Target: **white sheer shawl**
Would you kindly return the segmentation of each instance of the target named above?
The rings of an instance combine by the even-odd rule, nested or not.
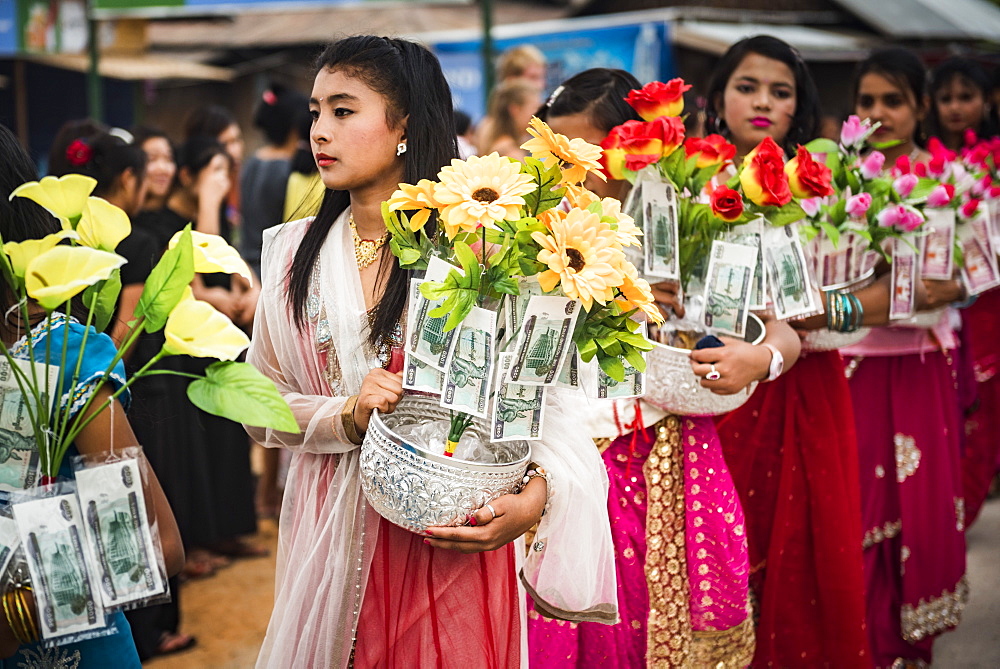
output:
[[[280,225],[265,232],[262,262],[263,283],[248,360],[276,383],[298,420],[302,433],[296,435],[248,426],[249,435],[264,446],[288,448],[292,453],[280,519],[274,607],[257,667],[346,667],[349,661],[372,554],[377,540],[379,516],[368,506],[361,491],[357,447],[348,441],[339,416],[349,396],[359,392],[363,377],[379,363],[365,340],[367,322],[346,212],[334,225],[320,254],[317,279],[322,304],[329,323],[334,364],[325,370],[316,346],[315,323],[300,331],[293,323],[286,301],[286,274],[310,219]],[[521,579],[544,611],[572,620],[617,621],[614,557],[606,506],[608,482],[605,468],[577,412],[583,399],[555,392],[545,414],[544,441],[533,444],[533,459],[552,473],[550,504],[525,563]]]

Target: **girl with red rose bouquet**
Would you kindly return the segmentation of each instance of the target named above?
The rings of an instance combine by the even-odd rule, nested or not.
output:
[[[793,667],[870,667],[871,661],[864,629],[863,575],[859,539],[861,533],[856,444],[851,402],[838,351],[804,352],[794,368],[771,383],[762,384],[743,406],[718,420],[716,427],[746,514],[752,584],[758,609],[757,647],[752,666]],[[803,59],[786,42],[762,35],[736,43],[721,59],[708,89],[708,125],[734,142],[741,157],[762,141],[765,148],[752,157],[740,177],[746,197],[763,204],[776,204],[791,198],[791,192],[804,197],[829,194],[829,171],[796,146],[813,137],[818,119],[818,95]],[[781,163],[781,147],[793,157],[781,171],[773,166]]]
[[[598,443],[610,480],[608,508],[612,521],[621,623],[612,626],[583,623],[570,626],[529,611],[529,648],[532,664],[548,667],[602,666],[622,669],[650,664],[743,667],[753,658],[753,630],[748,603],[748,562],[743,515],[710,418],[672,415],[657,405],[658,388],[672,382],[652,371],[646,378],[647,395],[642,399],[610,402],[608,412],[591,411],[590,431]],[[714,174],[733,157],[735,149],[720,137],[684,139],[681,96],[687,87],[679,80],[650,84],[640,90],[635,78],[620,70],[594,69],[578,74],[561,85],[540,114],[556,132],[603,145],[608,183],[585,184],[599,195],[623,198],[631,187],[622,172],[637,163],[651,164],[674,152],[704,175]],[[771,354],[768,349],[730,340],[716,363],[722,377],[701,383],[728,393],[739,393],[751,382],[768,376]],[[724,215],[743,215],[742,197],[718,195],[711,206],[679,198],[683,217],[697,210],[706,224],[724,228]],[[685,314],[676,283],[664,282],[651,287],[662,311]],[[791,364],[798,353],[798,339],[787,325],[777,324],[768,334]],[[682,249],[681,266],[690,266],[709,250]],[[692,379],[708,374],[711,366],[694,358],[692,354]]]

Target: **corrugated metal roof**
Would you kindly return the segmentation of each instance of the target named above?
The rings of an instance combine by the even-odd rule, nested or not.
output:
[[[736,23],[693,21],[678,21],[670,33],[675,44],[720,56],[734,43],[746,37],[763,34],[768,34],[783,40],[798,49],[807,61],[830,61],[855,60],[864,55],[873,45],[871,38],[860,34],[794,25],[783,25],[752,23]]]
[[[102,76],[129,81],[179,79],[177,80],[231,81],[236,74],[230,69],[182,60],[148,55],[101,55],[99,62],[99,71]],[[25,54],[25,58],[45,65],[82,72],[86,72],[89,67],[89,57],[85,54]]]
[[[910,39],[980,39],[1000,42],[1000,8],[986,0],[833,0],[838,4],[881,33],[895,38]]]

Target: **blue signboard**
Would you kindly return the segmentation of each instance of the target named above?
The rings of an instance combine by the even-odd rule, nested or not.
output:
[[[669,44],[668,25],[664,22],[649,22],[603,28],[585,29],[500,39],[495,41],[495,50],[498,54],[509,48],[522,44],[532,44],[543,52],[547,60],[546,79],[549,92],[561,82],[575,74],[594,67],[621,68],[632,73],[642,82],[673,77],[675,69]],[[484,84],[480,40],[433,44],[433,48],[440,60],[452,91],[455,108],[465,111],[475,120],[484,114]]]
[[[0,55],[10,55],[15,54],[18,50],[16,0],[0,0]]]

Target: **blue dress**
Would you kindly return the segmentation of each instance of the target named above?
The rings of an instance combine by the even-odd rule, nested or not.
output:
[[[50,648],[46,648],[37,643],[22,645],[14,656],[0,661],[0,669],[111,669],[142,669],[128,622],[121,611],[109,615],[109,621],[117,630],[111,635]],[[102,376],[116,354],[116,349],[111,338],[90,327],[82,360],[76,392],[68,393],[71,373],[63,380],[62,403],[72,402],[72,416],[79,411],[99,385]],[[51,344],[48,348],[52,363],[57,364],[61,359],[63,343],[68,331],[67,368],[74,371],[80,355],[83,335],[87,328],[75,320],[56,313],[52,318]],[[31,334],[34,359],[44,363],[46,354],[46,330],[44,321],[33,329]],[[61,477],[72,478],[72,457],[78,454],[76,447],[70,446],[59,472]],[[110,382],[116,389],[125,383],[124,366],[119,361],[110,375]],[[29,351],[26,340],[22,339],[10,349],[15,358],[29,359]],[[129,398],[127,391],[117,398],[127,409]],[[121,444],[123,448],[135,444]]]

